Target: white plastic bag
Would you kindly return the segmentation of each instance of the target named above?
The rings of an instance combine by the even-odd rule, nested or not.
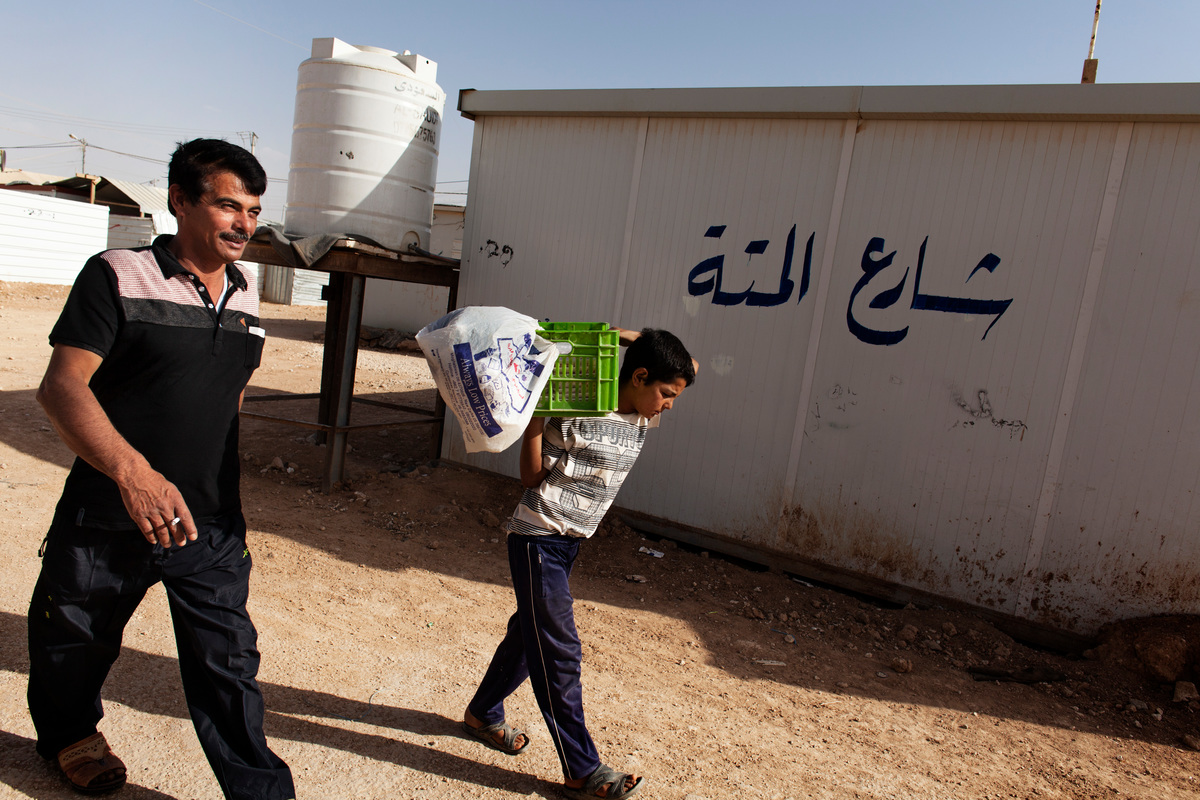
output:
[[[427,326],[415,335],[426,357],[442,397],[461,425],[467,452],[501,452],[522,436],[548,380],[559,351],[553,343],[537,335],[538,321],[503,307],[468,307],[452,312]]]

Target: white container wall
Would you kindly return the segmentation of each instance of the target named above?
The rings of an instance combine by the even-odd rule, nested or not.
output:
[[[1200,609],[1200,502],[1200,312],[1200,84],[1122,86],[933,87],[557,92],[463,92],[459,108],[476,122],[459,304],[505,305],[539,318],[668,328],[679,335],[702,364],[700,375],[652,438],[623,489],[618,505],[712,544],[889,593],[938,596],[1051,627],[1086,634],[1113,619]],[[444,440],[446,457],[515,476],[517,453],[467,455],[453,424]]]
[[[445,96],[436,83],[437,64],[419,55],[351,45],[334,38],[313,39],[312,57],[299,66],[285,222],[286,233],[304,235],[327,233],[357,234],[393,250],[406,250],[411,243],[428,250],[436,179],[438,147]]]
[[[1044,603],[1042,612],[1067,617],[1075,605],[1115,599],[1121,616],[1197,610],[1197,576],[1200,571],[1200,537],[1196,536],[1200,505],[1195,503],[1200,463],[1200,233],[1200,124],[1123,125],[1129,149],[1122,169],[1114,162],[1112,183],[1119,181],[1119,194],[1108,202],[1100,227],[1108,250],[1094,257],[1088,277],[1094,285],[1095,303],[1086,303],[1088,342],[1079,354],[1070,425],[1053,455],[1052,472],[1061,486],[1035,533],[1029,579],[1023,590],[1031,601]]]
[[[369,278],[364,294],[363,325],[409,332],[416,332],[447,313],[449,288]],[[464,209],[460,206],[437,205],[434,210],[429,251],[433,254],[456,259],[461,257],[464,216]]]
[[[88,258],[107,249],[109,211],[108,207],[49,197],[21,191],[0,190],[0,280],[68,285],[72,284]]]
[[[150,217],[132,217],[116,215],[110,215],[110,221],[108,227],[107,247],[111,249],[132,248],[150,245],[155,237],[154,219]]]

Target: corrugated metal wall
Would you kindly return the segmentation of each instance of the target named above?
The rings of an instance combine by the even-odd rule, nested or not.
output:
[[[1200,120],[1193,118],[1196,86],[1075,95],[1076,87],[946,88],[943,109],[936,89],[864,89],[848,114],[838,93],[781,95],[787,109],[704,115],[701,101],[686,115],[671,96],[638,94],[631,104],[663,102],[674,115],[629,111],[628,97],[589,115],[584,97],[566,116],[549,108],[503,112],[537,94],[476,93],[463,107],[477,115],[459,304],[507,305],[532,316],[670,328],[680,335],[703,365],[699,380],[655,433],[618,500],[622,506],[755,549],[965,602],[1069,630],[1090,632],[1109,619],[1153,613],[1200,611],[1196,492],[1200,485],[1200,277]],[[467,456],[453,427],[445,445],[448,458],[516,475],[516,453]],[[569,106],[581,93],[551,93]]]
[[[154,220],[149,217],[137,217],[112,215],[109,221],[107,245],[108,249],[135,248],[151,244],[155,235]]]
[[[0,280],[35,282],[68,285],[73,283],[88,257],[107,249],[108,207],[42,196],[26,192],[1,190],[0,195]]]
[[[329,273],[269,264],[263,266],[261,296],[264,301],[288,305],[323,305],[322,293],[329,280]]]
[[[1200,502],[1195,502],[1200,478],[1200,225],[1200,124],[1134,124],[1110,222],[1103,221],[1108,245],[1101,253],[1086,350],[1082,355],[1070,422],[1055,469],[1061,488],[1047,514],[1044,544],[1031,560],[1032,576],[1025,591],[1044,617],[1069,621],[1079,615],[1078,608],[1093,609],[1115,600],[1122,617],[1176,610],[1194,612],[1200,607],[1200,536]]]
[[[619,294],[615,270],[622,260],[623,237],[631,191],[631,177],[641,123],[635,119],[606,120],[566,118],[547,126],[545,120],[516,118],[487,129],[480,164],[487,163],[487,179],[470,182],[462,258],[473,266],[468,279],[474,304],[492,295],[508,298],[508,304],[537,319],[556,314],[559,319],[581,320],[617,305]],[[475,214],[472,205],[478,203],[484,210],[482,217]]]
[[[865,121],[856,137],[834,268],[803,435],[797,438],[798,466],[785,492],[792,500],[777,548],[804,553],[849,570],[1013,613],[1040,496],[1117,124]],[[937,310],[952,303],[916,300],[920,297],[1013,302],[1001,315]],[[900,292],[885,308],[870,308],[880,294],[896,286]],[[874,271],[894,252],[890,264],[865,281],[864,262]],[[991,270],[978,267],[989,255],[999,258]]]

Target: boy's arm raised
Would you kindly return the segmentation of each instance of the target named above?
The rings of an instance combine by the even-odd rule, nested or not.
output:
[[[628,346],[634,341],[641,336],[641,332],[639,331],[625,329],[615,326],[611,329],[618,331],[619,335],[619,342],[620,346]]]
[[[542,443],[545,421],[545,417],[532,417],[524,433],[520,457],[520,473],[522,485],[527,488],[533,488],[539,486],[550,471],[542,465]]]

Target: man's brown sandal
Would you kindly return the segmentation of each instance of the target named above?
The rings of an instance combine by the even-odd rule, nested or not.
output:
[[[126,769],[123,763],[110,749],[102,733],[96,733],[91,736],[61,751],[57,757],[58,764],[64,776],[74,789],[86,794],[100,794],[113,791],[126,785]]]

